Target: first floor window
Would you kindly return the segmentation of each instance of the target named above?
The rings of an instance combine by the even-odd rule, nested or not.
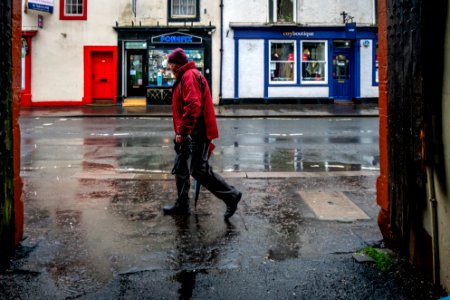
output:
[[[183,19],[181,20],[190,19],[197,19],[199,16],[199,10],[198,5],[199,0],[169,0],[169,13],[170,19]]]
[[[269,23],[291,23],[295,22],[295,18],[296,0],[269,0]]]
[[[302,83],[324,83],[326,80],[326,70],[327,46],[325,41],[301,41],[301,79]]]
[[[60,0],[60,19],[65,20],[86,20],[87,18],[87,0]]]
[[[296,73],[296,41],[270,41],[270,58],[269,62],[270,68],[270,83],[294,83],[296,79],[295,73]]]
[[[83,0],[65,0],[65,15],[74,15],[79,16],[83,14]]]

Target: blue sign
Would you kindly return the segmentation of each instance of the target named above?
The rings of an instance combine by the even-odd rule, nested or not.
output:
[[[152,41],[153,44],[200,44],[202,43],[202,39],[203,38],[199,37],[178,32],[177,32],[173,33],[165,34],[161,35],[152,37],[151,41]]]
[[[35,10],[49,13],[53,13],[53,0],[28,0],[28,9],[33,10]]]
[[[357,33],[356,27],[356,23],[347,23],[345,24],[346,32],[346,38],[351,39],[356,38],[356,31]]]

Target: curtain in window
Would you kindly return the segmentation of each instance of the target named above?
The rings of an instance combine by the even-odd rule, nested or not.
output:
[[[172,0],[172,15],[175,16],[195,16],[196,6],[196,0]]]

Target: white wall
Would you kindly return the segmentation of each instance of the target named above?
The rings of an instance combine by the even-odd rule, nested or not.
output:
[[[291,98],[302,98],[300,97],[309,98],[323,98],[329,96],[329,87],[313,87],[307,86],[309,87],[269,87],[269,92],[268,90],[269,97],[286,98],[286,97]]]
[[[118,21],[120,26],[131,25],[132,20],[136,26],[140,21],[142,26],[151,26],[167,24],[167,1],[137,1],[136,18],[132,12],[131,0],[123,0],[107,1],[107,5],[102,1],[88,1],[88,15],[86,21],[79,21],[59,20],[59,1],[54,0],[54,14],[43,13],[30,10],[22,18],[22,30],[38,30],[38,34],[33,38],[32,61],[32,83],[31,90],[33,102],[46,101],[68,101],[81,102],[84,95],[84,46],[117,46],[117,33],[113,28]],[[220,6],[214,1],[200,0],[200,22],[196,22],[195,25],[209,25],[210,21],[218,29],[212,35],[212,88],[214,101],[218,104],[220,56]],[[44,29],[37,29],[37,20],[38,14],[44,15]],[[182,27],[184,23],[170,23],[170,26]]]
[[[354,18],[353,21],[359,25],[366,24],[375,24],[374,0],[341,0],[337,1],[323,0],[298,0],[298,23],[312,25],[330,25],[343,24],[343,16],[340,14],[344,11]]]
[[[333,0],[297,0],[297,23],[312,25],[339,25],[343,24],[342,15],[339,15],[344,11],[354,18],[353,21],[359,25],[368,24],[375,24],[375,0],[341,0],[337,1]],[[224,0],[225,11],[229,11],[229,17],[225,18],[226,22],[266,23],[268,19],[268,0],[252,0],[246,1],[228,0]]]
[[[239,45],[239,98],[264,98],[264,40],[240,40]]]
[[[117,45],[117,36],[113,28],[116,20],[115,16],[117,12],[117,1],[112,1],[107,5],[90,5],[94,1],[89,2],[87,21],[59,21],[59,1],[54,1],[54,14],[41,13],[30,10],[22,17],[23,30],[36,30],[38,14],[44,15],[44,24],[32,41],[32,84],[31,89],[33,102],[48,101],[70,101],[81,102],[84,94],[84,58],[83,50],[85,45]]]
[[[373,86],[373,79],[372,81],[373,73],[373,68],[372,64],[373,54],[373,40],[368,40],[370,41],[367,47],[363,45],[364,41],[365,40],[361,40],[360,45],[360,89],[361,97],[364,98],[378,97],[378,86]]]

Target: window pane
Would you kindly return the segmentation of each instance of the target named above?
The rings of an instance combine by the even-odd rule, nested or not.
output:
[[[172,17],[195,17],[196,15],[196,0],[172,0]]]
[[[347,56],[343,54],[340,54],[333,57],[333,78],[336,79],[348,79],[350,78],[349,67],[349,60]]]
[[[274,17],[273,13],[274,15],[273,7],[274,3],[272,2],[275,0],[269,0],[269,9],[268,7],[269,15],[269,22],[272,23],[274,22]]]
[[[68,15],[83,15],[83,11],[84,1],[82,0],[65,0],[65,14]]]
[[[293,22],[293,15],[294,9],[293,0],[277,0],[277,21],[280,22]]]
[[[270,80],[278,82],[294,82],[295,80],[295,42],[289,42],[281,43],[271,42],[270,56]]]
[[[302,77],[302,81],[325,81],[326,65],[326,46],[325,42],[302,42],[302,54],[301,59]]]
[[[376,45],[375,63],[375,73],[374,77],[376,83],[379,83],[379,71],[378,54],[378,42]]]

